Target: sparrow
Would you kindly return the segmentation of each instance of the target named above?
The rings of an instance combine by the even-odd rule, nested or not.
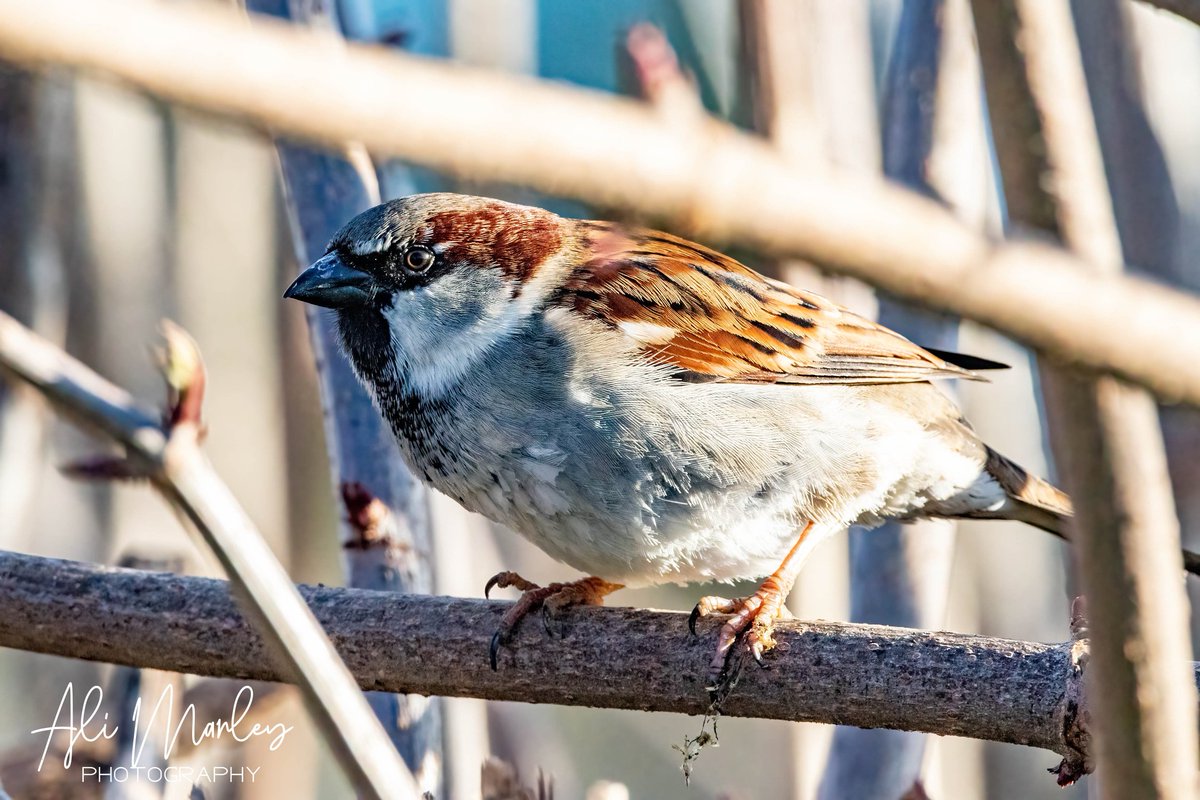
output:
[[[572,604],[595,603],[622,586],[763,578],[760,588],[747,598],[704,597],[695,606],[689,624],[708,614],[727,614],[709,669],[710,690],[722,682],[737,640],[758,661],[774,644],[770,631],[807,557],[820,542],[850,526],[926,517],[1018,520],[1062,536],[1072,508],[1066,495],[984,444],[951,400],[933,384],[944,379],[980,380],[979,370],[1004,367],[983,359],[929,349],[826,299],[767,278],[724,254],[673,235],[611,223],[563,218],[541,209],[456,193],[411,195],[364,211],[335,235],[326,252],[289,286],[284,296],[333,309],[344,351],[397,438],[405,462],[424,482],[468,508],[525,536],[548,555],[592,577],[542,587],[508,571],[493,578],[486,588],[513,586],[525,592],[505,616],[491,646],[492,665],[522,617],[540,606],[544,614]]]

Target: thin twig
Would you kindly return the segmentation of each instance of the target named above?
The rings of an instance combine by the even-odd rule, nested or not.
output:
[[[7,316],[0,313],[0,371],[32,385],[54,404],[124,446],[128,473],[148,478],[195,526],[242,594],[270,646],[262,657],[274,663],[276,671],[299,684],[309,710],[350,780],[367,797],[418,797],[414,781],[383,732],[352,679],[274,555],[199,448],[203,364],[193,343],[178,328],[168,327],[165,373],[176,398],[168,412],[169,427],[123,392]]]
[[[327,37],[243,18],[210,6],[128,1],[114,14],[111,5],[87,0],[0,0],[0,54],[13,61],[96,69],[176,102],[236,116],[295,136],[334,145],[358,139],[376,154],[397,156],[480,181],[511,182],[661,218],[702,237],[736,242],[777,255],[804,258],[921,304],[980,321],[1056,358],[1119,375],[1173,402],[1200,404],[1200,373],[1194,361],[1200,346],[1200,300],[1128,276],[1089,276],[1080,259],[1047,242],[995,243],[962,223],[933,201],[879,181],[798,170],[761,141],[715,123],[681,127],[635,101],[330,42]]]

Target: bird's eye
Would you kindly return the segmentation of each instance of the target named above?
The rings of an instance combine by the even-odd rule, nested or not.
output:
[[[433,251],[425,247],[418,246],[412,248],[407,251],[404,257],[404,262],[407,269],[412,272],[419,273],[425,272],[434,264],[436,257]]]

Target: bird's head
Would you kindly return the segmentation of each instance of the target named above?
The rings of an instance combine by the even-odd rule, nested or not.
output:
[[[353,218],[332,239],[324,256],[305,270],[287,290],[284,296],[336,310],[343,342],[364,378],[379,379],[381,370],[394,369],[412,389],[434,397],[455,383],[485,352],[519,329],[554,287],[569,236],[569,223],[549,212],[490,199],[447,193],[412,195],[374,207]]]

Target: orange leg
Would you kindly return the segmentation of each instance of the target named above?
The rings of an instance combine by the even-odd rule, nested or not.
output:
[[[807,548],[803,546],[813,527],[813,522],[808,522],[777,569],[765,579],[753,595],[745,598],[732,599],[710,596],[701,598],[689,616],[689,627],[694,635],[696,620],[714,613],[733,614],[731,618],[723,624],[719,632],[717,647],[709,667],[709,691],[719,691],[727,682],[728,665],[733,645],[743,634],[748,652],[761,664],[762,654],[776,646],[772,634],[774,624],[786,611],[784,603],[798,576],[807,554]]]
[[[540,608],[547,634],[553,635],[550,621],[560,610],[575,605],[602,605],[604,596],[623,588],[622,584],[611,583],[594,576],[567,583],[553,583],[543,587],[525,579],[515,572],[506,571],[493,576],[485,585],[485,597],[489,596],[491,589],[512,587],[521,590],[523,594],[504,615],[490,645],[490,662],[493,670],[498,669],[498,657],[500,648],[508,644],[521,621],[530,613]]]

